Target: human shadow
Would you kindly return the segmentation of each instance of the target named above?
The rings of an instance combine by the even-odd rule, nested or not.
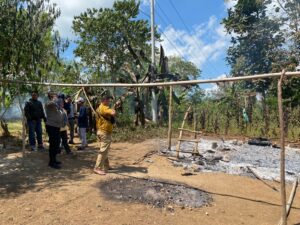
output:
[[[72,155],[67,155],[63,152],[57,157],[62,163],[62,167],[59,171],[48,167],[48,151],[40,152],[28,152],[24,158],[20,157],[9,157],[4,154],[0,154],[0,198],[8,198],[15,197],[30,191],[40,191],[44,189],[53,189],[63,185],[70,181],[78,181],[85,178],[86,176],[90,175],[90,170],[94,167],[95,153],[94,148],[89,148],[89,151],[76,152]]]

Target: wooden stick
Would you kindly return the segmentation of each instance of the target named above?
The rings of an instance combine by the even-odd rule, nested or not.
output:
[[[279,192],[277,191],[279,190],[274,187],[265,182],[261,177],[248,166],[247,165],[247,169],[259,180],[267,186],[273,190]]]
[[[21,111],[22,115],[22,156],[24,159],[26,152],[26,134],[25,115],[24,110],[22,106],[20,95],[20,88],[21,88],[19,84],[18,86],[18,97],[19,107]]]
[[[194,116],[193,114],[194,118],[194,131],[198,130],[197,129],[197,115],[195,111],[196,110],[192,110],[194,111]],[[194,139],[197,139],[197,134],[199,133],[194,132]]]
[[[133,163],[132,165],[134,165],[138,164],[147,158],[153,155],[158,153],[158,151],[156,150],[152,150],[154,151],[151,151],[147,153]]]
[[[292,188],[288,202],[286,207],[287,215],[288,216],[289,216],[290,210],[292,206],[293,201],[296,193],[296,191],[298,184],[298,178],[296,178],[293,184],[293,188]]]
[[[291,210],[292,205],[296,192],[296,191],[298,184],[298,178],[296,178],[293,184],[293,188],[292,188],[288,202],[286,206],[287,216],[287,218],[290,212],[290,208]],[[279,225],[282,225],[282,219],[280,219]]]
[[[279,77],[281,76],[281,73],[267,73],[269,74],[264,74],[244,76],[240,77],[241,76],[235,76],[228,78],[214,79],[200,80],[196,80],[169,82],[146,83],[139,83],[135,84],[127,83],[112,83],[90,84],[87,83],[83,84],[60,83],[39,82],[33,81],[12,80],[4,79],[0,79],[1,84],[2,83],[12,83],[27,84],[31,84],[47,86],[51,86],[74,87],[145,87],[168,86],[185,85],[192,84],[204,84],[208,83],[227,82],[233,82],[245,80],[259,80],[259,79]],[[300,76],[300,72],[287,72],[286,71],[285,76]]]
[[[192,142],[199,143],[200,141],[199,140],[185,139],[180,139],[178,140],[182,142],[183,141],[188,142]]]
[[[177,145],[177,158],[179,158],[180,146],[183,132],[181,129],[180,132]],[[191,105],[190,105],[187,110],[184,116],[184,117],[181,128],[183,129],[185,124],[185,122],[189,113],[191,109]]]
[[[172,102],[173,88],[174,87],[170,86],[169,95],[169,116],[168,131],[168,150],[172,149],[171,148],[171,144],[172,130],[172,114],[173,116]]]
[[[192,130],[180,128],[177,129],[180,130],[185,131],[198,134],[202,134],[202,132],[200,131]]]
[[[286,195],[285,176],[285,151],[284,122],[283,108],[282,93],[282,85],[283,79],[285,75],[285,70],[283,70],[281,74],[280,78],[278,81],[278,109],[279,113],[280,129],[280,143],[281,147],[280,162],[280,169],[281,195],[281,200],[282,208],[281,217],[282,225],[287,225],[287,219],[286,200]]]
[[[84,88],[82,88],[82,90],[89,104],[92,111],[97,118],[98,116],[98,115],[94,108],[93,107],[88,97]]]

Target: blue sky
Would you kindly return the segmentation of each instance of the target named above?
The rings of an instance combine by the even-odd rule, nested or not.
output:
[[[202,70],[201,79],[207,79],[214,78],[228,74],[230,69],[226,64],[225,59],[226,55],[226,51],[229,45],[230,38],[225,32],[223,27],[220,23],[222,19],[227,16],[227,8],[234,4],[234,0],[225,2],[224,0],[167,0],[156,0],[155,9],[156,14],[155,21],[159,28],[159,31],[163,33],[162,37],[163,41],[157,45],[162,44],[167,55],[177,55],[193,62]],[[111,7],[114,0],[53,0],[61,10],[61,16],[56,23],[56,27],[64,38],[68,38],[72,41],[76,38],[72,32],[71,27],[73,16],[79,14],[88,8],[93,7],[97,8],[104,7]],[[140,18],[149,19],[145,14],[150,14],[149,0],[142,0],[140,9],[144,12],[140,14]],[[70,59],[74,59],[73,50],[77,45],[71,42],[71,46],[65,54],[65,58]]]

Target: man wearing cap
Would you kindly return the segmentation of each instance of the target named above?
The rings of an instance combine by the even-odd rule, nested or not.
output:
[[[100,143],[100,147],[94,170],[95,173],[101,175],[105,175],[107,170],[111,167],[109,167],[109,162],[108,155],[111,143],[111,134],[113,129],[114,119],[116,112],[115,110],[109,108],[111,97],[109,96],[105,96],[102,100],[100,105],[96,111],[97,113],[97,119],[96,123],[97,127],[97,136],[98,140]]]
[[[44,150],[43,142],[42,137],[42,124],[41,122],[42,118],[45,122],[47,120],[46,119],[44,111],[42,104],[38,99],[38,94],[36,91],[32,91],[31,94],[31,99],[29,99],[28,103],[27,101],[24,108],[25,116],[27,120],[27,123],[29,131],[29,141],[32,152],[36,150],[36,140],[34,139],[37,139],[38,145],[38,149],[40,150]],[[36,138],[35,136],[36,133]]]
[[[81,146],[77,148],[79,149],[77,150],[84,150],[87,145],[86,132],[86,130],[88,126],[88,116],[87,109],[84,104],[84,99],[81,97],[79,97],[77,101],[79,110],[78,121],[78,131],[81,141]]]
[[[68,118],[68,123],[70,131],[70,137],[69,144],[74,144],[74,128],[75,124],[74,109],[72,102],[72,99],[70,95],[67,95],[65,100],[64,109],[66,110]]]

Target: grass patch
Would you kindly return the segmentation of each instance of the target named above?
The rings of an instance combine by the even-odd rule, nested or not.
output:
[[[116,128],[113,132],[113,138],[114,142],[130,142],[134,143],[142,141],[153,138],[166,138],[168,129],[167,127],[146,126],[145,128],[139,127],[129,126],[131,127]]]

